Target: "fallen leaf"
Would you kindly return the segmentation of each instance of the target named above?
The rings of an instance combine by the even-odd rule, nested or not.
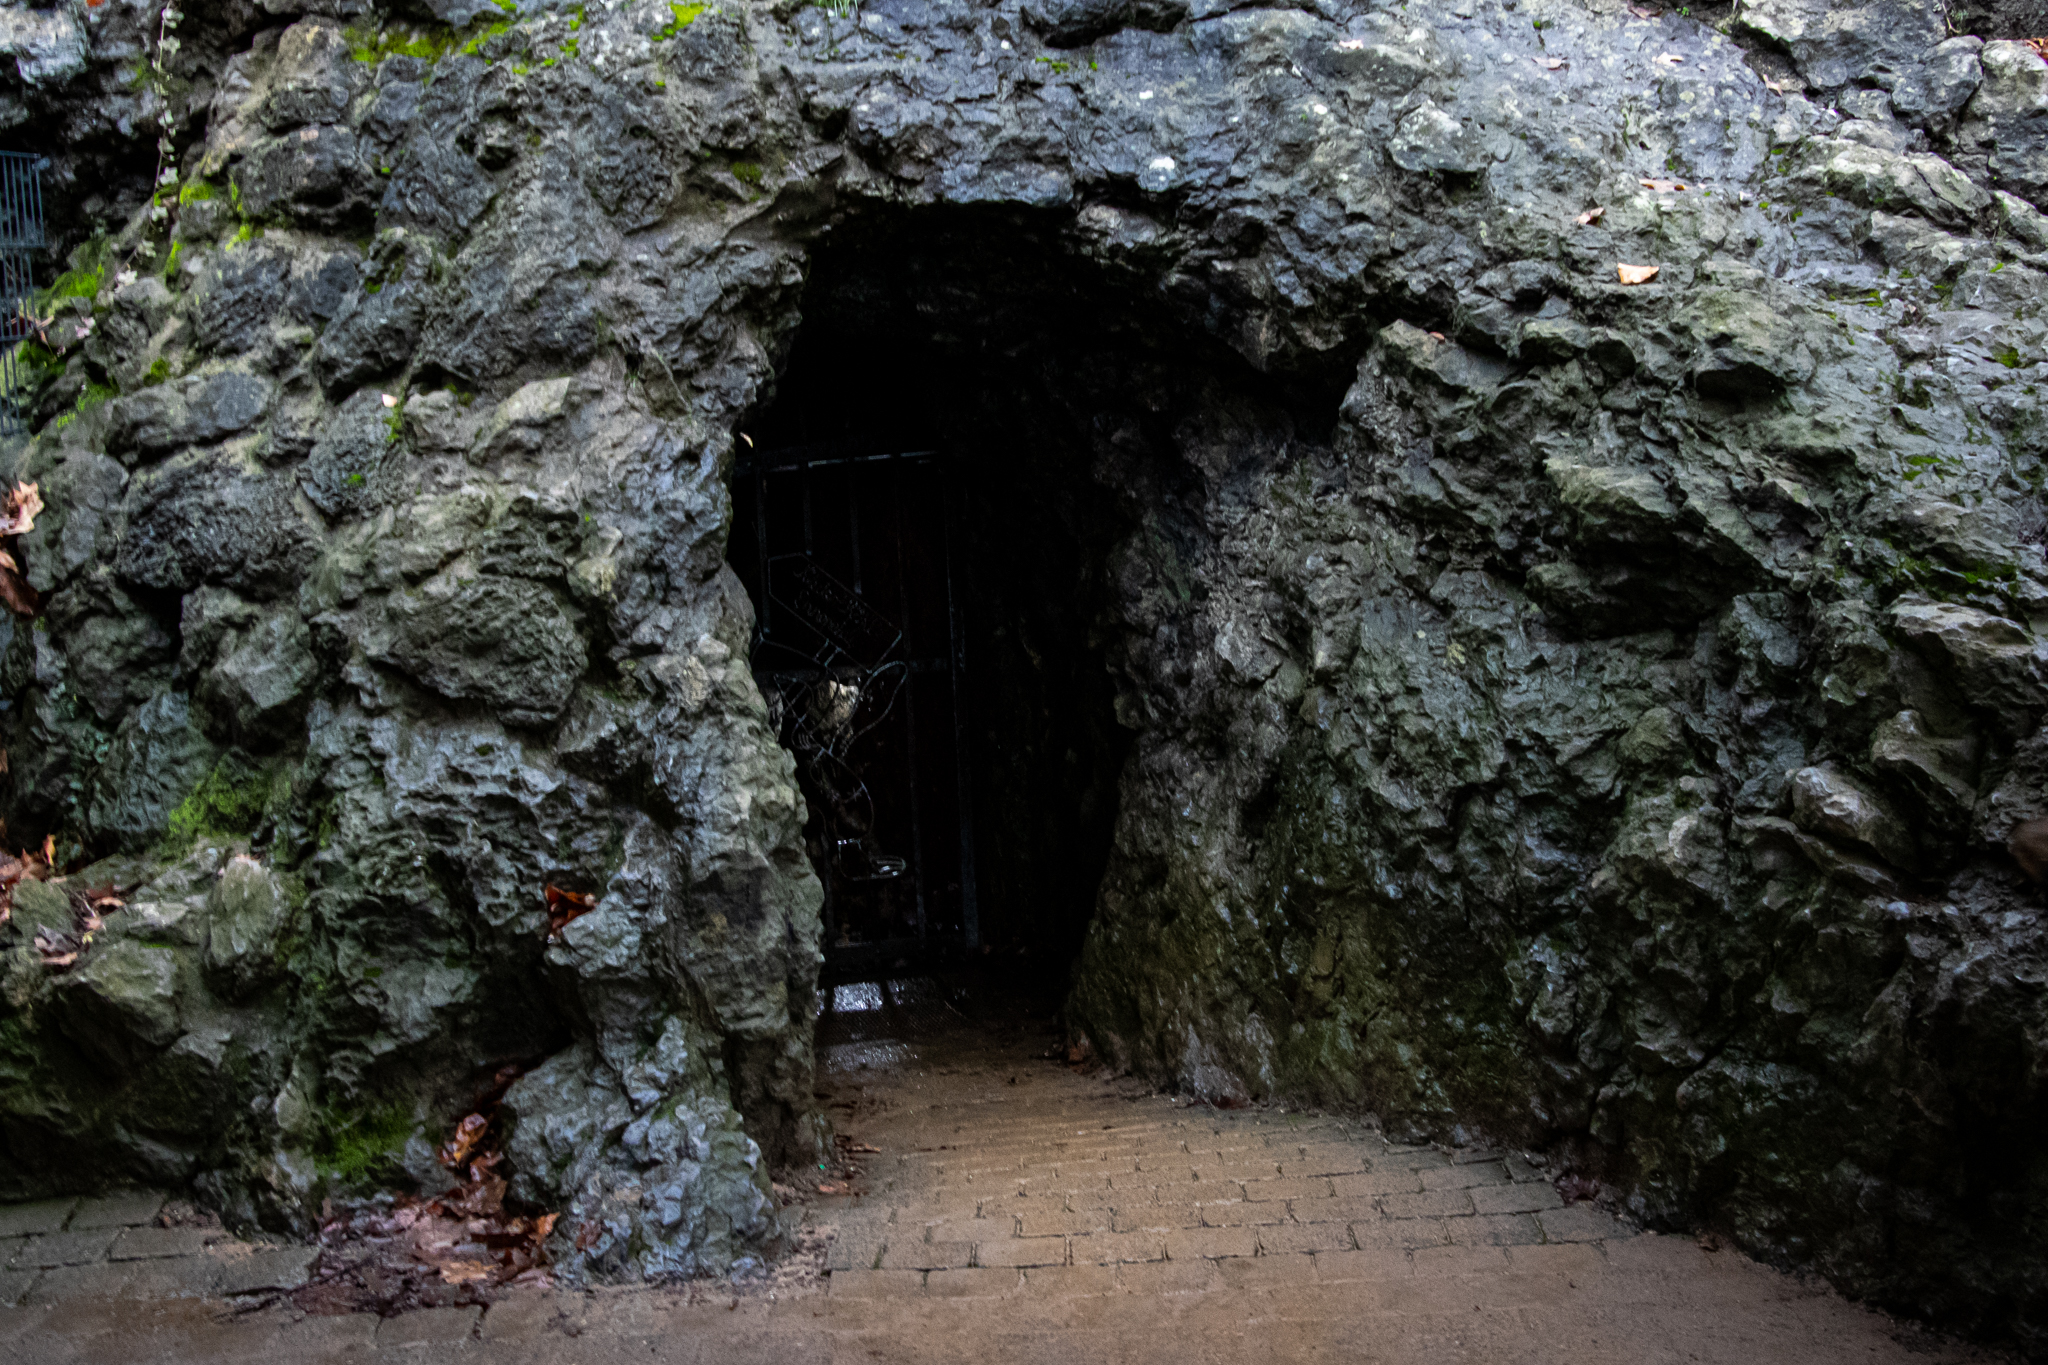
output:
[[[845,1185],[826,1182],[821,1182],[817,1187],[817,1193],[824,1195],[836,1195],[845,1193],[846,1189]]]
[[[460,1121],[454,1134],[438,1155],[441,1164],[450,1168],[458,1168],[468,1161],[488,1129],[490,1120],[485,1114],[471,1113]]]
[[[0,601],[16,614],[25,617],[34,617],[40,610],[40,596],[12,566],[0,566]]]
[[[1632,5],[1628,7],[1630,12],[1638,17],[1647,19],[1661,16],[1661,10],[1655,7],[1648,7]]]
[[[398,401],[397,396],[387,393],[380,394],[383,407],[389,409],[396,408]]]
[[[0,496],[0,537],[24,534],[33,529],[35,518],[43,509],[44,505],[40,497],[38,484],[33,483],[17,483],[14,488]]]
[[[1617,263],[1617,269],[1620,282],[1625,285],[1639,285],[1653,280],[1659,274],[1659,267],[1655,265],[1636,265]]]
[[[561,1214],[557,1212],[542,1215],[534,1220],[533,1237],[536,1242],[542,1242],[550,1235]]]
[[[1578,215],[1574,221],[1577,225],[1588,225],[1603,217],[1605,210],[1604,206],[1596,206]]]
[[[1675,54],[1666,53],[1658,55],[1654,60],[1658,62],[1673,65],[1682,64],[1684,60],[1683,57]]]
[[[572,892],[550,884],[544,888],[549,918],[548,937],[555,937],[572,921],[592,911],[595,907],[595,898],[593,894]]]
[[[1541,57],[1534,59],[1541,68],[1553,71],[1564,69],[1568,64],[1565,59],[1553,57]]]
[[[491,1275],[496,1268],[492,1263],[466,1259],[452,1259],[441,1263],[438,1268],[443,1281],[453,1284],[471,1283]]]
[[[1644,187],[1659,193],[1667,193],[1684,191],[1688,188],[1684,183],[1672,180],[1646,179],[1640,180],[1640,184]]]
[[[2023,40],[2030,47],[2045,60],[2048,60],[2048,37],[2037,37]]]
[[[589,1220],[580,1226],[574,1244],[579,1251],[586,1251],[593,1247],[603,1232],[603,1225],[595,1220]]]
[[[1446,335],[1440,332],[1432,331],[1426,334],[1436,341],[1442,342],[1447,340]]]

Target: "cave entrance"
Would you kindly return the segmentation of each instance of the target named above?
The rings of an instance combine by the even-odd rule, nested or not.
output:
[[[891,981],[977,969],[957,979],[1063,994],[1107,866],[1129,731],[1119,725],[1104,643],[1113,638],[1106,556],[1129,525],[1092,477],[1101,393],[1064,375],[1098,368],[1067,333],[1108,337],[1091,322],[1100,293],[1051,239],[1028,224],[980,215],[908,213],[841,226],[815,246],[796,335],[786,340],[773,394],[743,422],[728,558],[757,608],[751,663],[806,792],[810,856],[827,889],[824,984],[876,983],[893,1000]]]

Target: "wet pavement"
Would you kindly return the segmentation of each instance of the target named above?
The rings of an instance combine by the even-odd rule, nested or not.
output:
[[[760,1282],[584,1291],[523,1289],[488,1307],[309,1317],[274,1292],[305,1272],[307,1249],[250,1246],[208,1228],[159,1228],[161,1196],[0,1208],[0,1360],[59,1362],[531,1361],[559,1365],[651,1361],[1202,1361],[1829,1362],[2004,1360],[1847,1302],[1818,1281],[1785,1275],[1687,1238],[1641,1233],[1589,1203],[1565,1204],[1544,1172],[1518,1153],[1394,1144],[1357,1120],[1272,1109],[1216,1111],[1063,1063],[1046,1016],[1019,1007],[962,1013],[934,982],[915,980],[838,986],[820,1023],[820,1091],[857,1173],[846,1191],[807,1204],[801,1254]]]

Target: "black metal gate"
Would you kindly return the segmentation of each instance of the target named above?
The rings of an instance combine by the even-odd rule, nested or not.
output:
[[[37,334],[37,321],[33,315],[33,274],[31,253],[45,246],[38,157],[29,154],[0,152],[0,318],[0,414],[0,433],[12,434],[26,430],[29,374],[18,366],[16,353],[22,342]]]
[[[955,569],[955,498],[944,457],[933,451],[874,454],[805,446],[750,454],[736,470],[733,542],[728,557],[745,584],[757,611],[751,663],[783,743],[795,755],[810,814],[806,838],[826,891],[826,979],[846,980],[900,967],[927,969],[979,945],[967,714],[964,603]]]

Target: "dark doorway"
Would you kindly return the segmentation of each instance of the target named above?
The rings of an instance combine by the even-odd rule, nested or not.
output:
[[[1064,260],[1056,241],[1031,223],[974,215],[900,216],[840,228],[815,249],[798,332],[786,345],[773,394],[743,425],[729,558],[758,608],[753,665],[797,761],[812,815],[806,837],[828,891],[826,983],[901,977],[975,963],[1019,986],[1060,992],[1082,942],[1111,851],[1118,782],[1132,733],[1117,722],[1108,552],[1131,529],[1131,509],[1096,482],[1101,412],[1152,377],[1108,374],[1070,334],[1113,349],[1122,339],[1095,319],[1106,304],[1089,263]],[[832,698],[857,703],[844,719],[831,713]]]

